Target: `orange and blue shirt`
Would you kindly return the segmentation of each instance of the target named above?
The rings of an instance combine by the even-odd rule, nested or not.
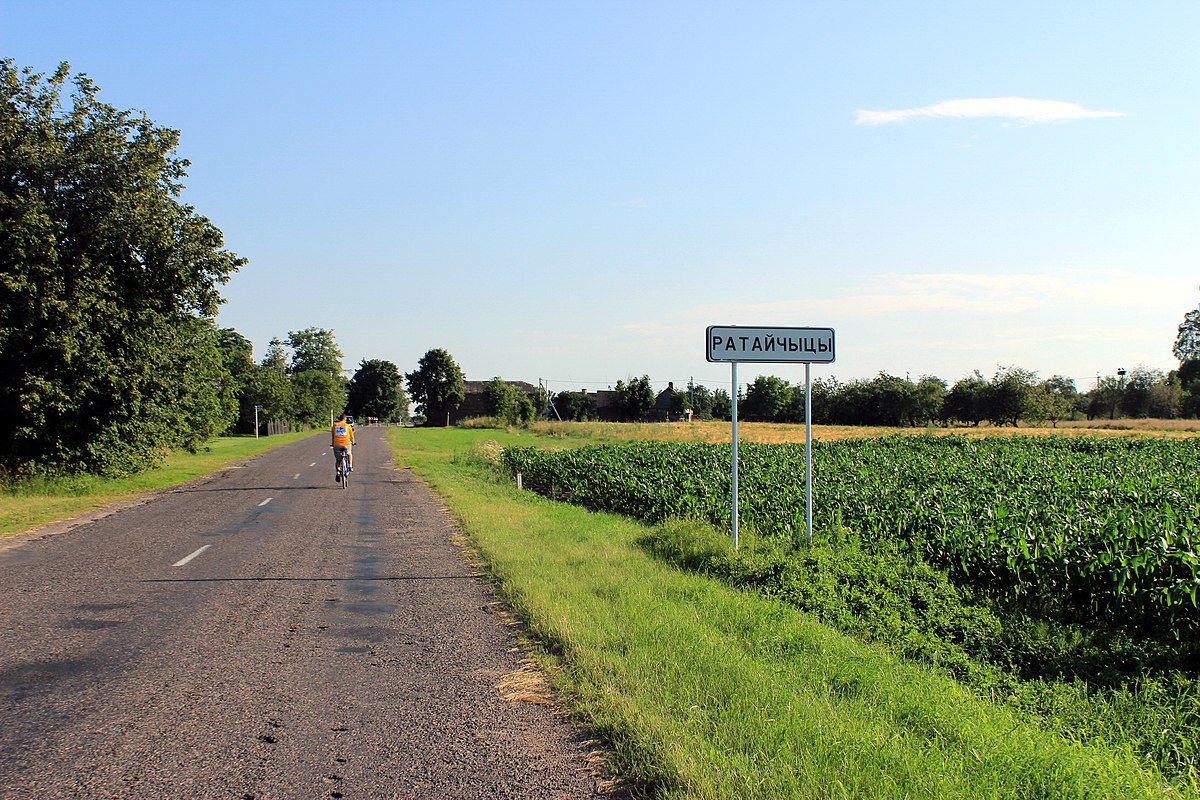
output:
[[[353,426],[344,418],[337,421],[332,428],[332,446],[339,447],[348,447],[354,443],[354,433]]]

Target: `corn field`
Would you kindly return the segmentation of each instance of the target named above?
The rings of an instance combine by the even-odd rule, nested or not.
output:
[[[1198,605],[1200,582],[1200,440],[1159,439],[894,437],[813,444],[814,529],[827,540],[844,530],[868,545],[901,547],[947,569],[955,578],[996,594],[1057,609],[1078,618],[1097,616],[1191,639],[1199,633]],[[729,528],[731,446],[699,443],[634,442],[561,451],[508,447],[503,464],[533,488],[560,499],[653,522],[687,517]],[[763,536],[801,540],[805,517],[804,454],[803,445],[740,445],[739,515],[743,524]]]

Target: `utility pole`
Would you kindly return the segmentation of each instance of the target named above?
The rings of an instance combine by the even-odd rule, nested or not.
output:
[[[544,385],[543,379],[539,378],[539,389],[541,389],[545,398],[545,404],[539,415],[548,419],[550,411],[553,411],[554,415],[558,421],[563,421],[554,404],[551,394],[547,386]]]

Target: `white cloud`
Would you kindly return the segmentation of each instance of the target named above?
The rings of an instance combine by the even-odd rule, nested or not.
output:
[[[966,119],[971,118],[1000,118],[1012,120],[1024,125],[1064,122],[1086,119],[1126,116],[1121,112],[1090,110],[1076,103],[1051,100],[1040,100],[1017,97],[1001,97],[997,98],[978,98],[949,100],[919,108],[880,111],[872,110],[857,110],[855,123],[861,125],[877,125],[926,118]]]
[[[834,296],[749,304],[713,304],[696,307],[680,313],[680,319],[709,320],[711,324],[749,324],[794,324],[797,318],[813,323],[814,316],[845,318],[875,317],[891,314],[928,314],[1005,315],[1059,309],[1103,309],[1160,308],[1178,297],[1184,278],[1143,275],[1127,271],[1061,269],[1054,272],[1000,275],[953,273],[900,274],[891,273],[872,275]]]

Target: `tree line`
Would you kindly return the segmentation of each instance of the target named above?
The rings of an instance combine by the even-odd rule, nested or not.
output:
[[[267,421],[288,421],[303,425],[321,426],[330,423],[330,416],[346,413],[362,418],[375,418],[387,422],[400,422],[408,418],[410,403],[403,389],[401,372],[393,362],[379,359],[363,359],[349,381],[343,377],[342,354],[331,330],[311,327],[290,333],[284,341],[274,337],[260,362],[253,360],[251,343],[231,328],[222,330],[224,364],[237,399],[236,414],[225,430],[231,433],[251,433]]]
[[[1056,424],[1060,421],[1084,416],[1088,419],[1143,418],[1171,419],[1200,417],[1200,308],[1187,312],[1178,330],[1173,353],[1180,363],[1178,369],[1167,372],[1142,366],[1110,376],[1098,376],[1094,388],[1080,392],[1072,378],[1056,375],[1042,381],[1035,372],[1015,366],[1001,367],[989,378],[978,371],[952,384],[931,375],[915,381],[882,372],[873,379],[841,382],[834,378],[814,380],[811,393],[813,423],[826,424],[902,426],[949,424],[1016,426],[1021,422]],[[758,376],[739,397],[739,418],[775,422],[804,422],[804,387],[773,376]],[[719,410],[696,406],[700,417],[730,418],[723,405]]]
[[[407,418],[411,401],[429,424],[446,424],[465,398],[463,373],[447,351],[432,348],[407,375],[389,360],[365,359],[347,380],[333,331],[311,326],[272,340],[262,358],[256,359],[249,339],[216,323],[221,287],[246,261],[225,248],[221,230],[180,199],[188,163],[176,154],[179,132],[156,125],[141,112],[121,111],[98,100],[96,85],[64,64],[48,77],[1,59],[0,78],[0,476],[59,471],[125,474],[158,464],[173,448],[196,449],[217,434],[254,431],[255,418],[321,426],[341,412],[395,422]],[[883,373],[871,380],[817,380],[813,388],[814,422],[917,426],[934,422],[1016,424],[1020,420],[1056,422],[1071,416],[1196,416],[1200,409],[1200,309],[1187,313],[1175,345],[1181,368],[1168,374],[1145,368],[1102,381],[1086,394],[1060,375],[1043,381],[1029,371],[1010,366],[986,378],[978,372],[951,385],[933,376],[912,381]],[[742,418],[795,423],[803,420],[803,390],[775,376],[758,376],[738,398]],[[497,377],[484,388],[485,411],[510,425],[530,422],[551,398],[527,394]],[[671,416],[729,419],[733,400],[726,391],[690,384],[670,397]],[[626,420],[644,419],[657,400],[648,375],[616,382],[615,409]],[[594,397],[565,391],[551,399],[564,419],[595,418]]]
[[[1014,366],[998,368],[990,378],[977,371],[951,385],[939,377],[925,376],[916,381],[882,372],[874,378],[843,382],[831,377],[814,380],[811,393],[813,423],[822,424],[905,427],[939,424],[1017,426],[1021,423],[1042,424],[1072,419],[1161,418],[1200,417],[1200,351],[1178,350],[1191,340],[1200,347],[1200,309],[1184,319],[1176,349],[1184,356],[1179,369],[1168,372],[1141,366],[1115,376],[1099,377],[1091,391],[1079,392],[1073,379],[1059,374],[1043,380],[1033,371]],[[484,413],[507,425],[527,425],[552,403],[558,417],[567,421],[588,421],[600,418],[596,393],[576,391],[525,393],[497,376],[484,387]],[[428,425],[443,425],[464,400],[462,372],[447,351],[439,349],[426,352],[416,372],[407,376],[414,400]],[[738,393],[739,420],[803,424],[805,411],[805,389],[776,376],[759,376]],[[682,419],[690,411],[693,418],[703,420],[731,420],[733,403],[728,390],[690,383],[667,398],[670,419]],[[658,399],[648,375],[616,382],[606,417],[631,422],[644,421]]]
[[[1056,425],[1060,421],[1081,417],[1111,419],[1121,417],[1169,419],[1196,414],[1200,383],[1189,387],[1178,371],[1163,375],[1162,371],[1139,366],[1125,375],[1100,378],[1094,389],[1081,393],[1071,378],[1059,375],[1040,381],[1036,373],[1019,367],[1001,367],[989,378],[977,371],[951,385],[938,377],[927,376],[915,381],[883,372],[874,378],[841,382],[835,378],[814,380],[811,394],[813,423],[824,424],[896,426],[921,426],[933,424],[1016,426],[1021,422]],[[791,385],[775,376],[758,376],[739,399],[739,416],[748,420],[779,422],[804,422],[804,385]]]
[[[1110,376],[1098,376],[1094,388],[1080,392],[1072,378],[1060,375],[1040,380],[1037,373],[1017,366],[999,367],[990,378],[977,371],[951,385],[939,377],[925,376],[916,381],[882,372],[874,378],[842,382],[833,377],[813,380],[811,398],[813,423],[899,427],[941,424],[1016,426],[1021,422],[1054,424],[1081,416],[1088,419],[1143,418],[1171,419],[1200,417],[1200,308],[1186,312],[1172,350],[1180,366],[1169,372],[1142,366]],[[785,423],[805,422],[805,388],[775,376],[759,376],[737,395],[739,420]],[[731,420],[733,406],[728,392],[689,382],[686,390],[675,391],[670,400],[671,418],[680,419],[689,409],[695,419]],[[656,401],[648,375],[615,384],[617,416],[626,421],[641,421]],[[554,395],[553,402],[564,420],[590,420],[598,416],[593,394],[567,391]]]
[[[273,340],[263,360],[255,362],[249,341],[234,330],[216,325],[219,289],[246,261],[224,247],[222,231],[180,199],[188,163],[176,154],[179,132],[156,125],[141,112],[122,111],[99,101],[93,81],[63,64],[50,76],[15,67],[11,59],[0,60],[0,376],[0,475],[15,476],[37,472],[84,472],[124,475],[157,464],[174,448],[194,450],[219,433],[253,430],[255,405],[262,419],[286,419],[316,425],[347,408],[386,420],[408,413],[398,368],[386,361],[363,361],[349,382],[342,373],[341,354],[330,331],[310,327]]]

